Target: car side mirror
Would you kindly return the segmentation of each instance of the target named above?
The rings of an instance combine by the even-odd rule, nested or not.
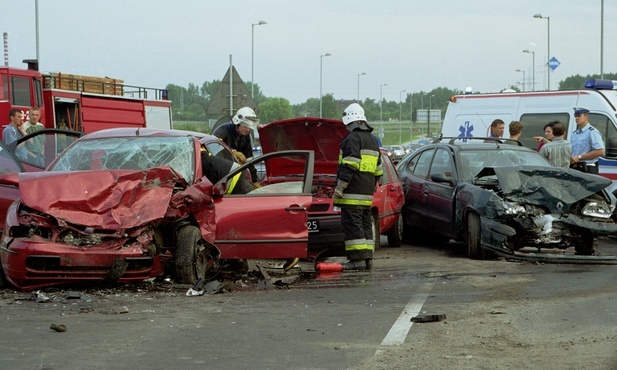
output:
[[[217,197],[221,197],[225,195],[227,191],[227,185],[226,181],[225,181],[217,183],[213,186],[212,191],[213,196]]]
[[[2,173],[4,174],[0,174],[0,184],[5,185],[15,186],[18,187],[19,185],[18,174],[16,173]]]
[[[435,173],[431,175],[431,180],[434,182],[443,183],[447,183],[450,185],[452,185],[452,177],[446,174],[446,173],[440,172],[442,173]]]

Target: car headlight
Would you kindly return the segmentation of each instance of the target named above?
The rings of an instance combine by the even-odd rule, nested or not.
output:
[[[521,205],[517,203],[511,202],[503,202],[504,208],[505,209],[504,213],[507,215],[514,215],[524,213],[526,213],[526,208]]]
[[[585,216],[595,217],[602,218],[607,218],[607,219],[611,217],[611,211],[609,207],[606,203],[601,203],[593,201],[595,202],[590,202],[585,205],[582,210],[582,214]]]

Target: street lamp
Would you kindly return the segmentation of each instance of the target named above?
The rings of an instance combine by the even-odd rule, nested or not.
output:
[[[401,94],[404,92],[406,92],[406,90],[401,90],[399,93],[399,142],[402,142],[402,101]]]
[[[551,70],[549,62],[551,58],[550,53],[550,17],[544,17],[540,14],[536,14],[532,17],[539,19],[546,19],[547,21],[547,52],[548,56],[547,57],[548,59],[546,63],[547,67],[547,80],[548,86],[547,90],[550,91],[550,74]]]
[[[323,55],[320,55],[320,116],[318,117],[322,118],[322,71],[323,57],[327,57],[332,55],[329,53],[327,53]]]
[[[429,98],[429,105],[428,114],[427,133],[427,137],[431,137],[430,124],[431,113],[432,103],[432,97],[434,97],[434,95],[430,95]]]
[[[383,111],[382,107],[383,97],[383,87],[388,85],[387,83],[385,84],[380,85],[380,123],[383,124]]]
[[[360,103],[360,96],[359,98],[360,92],[360,76],[365,75],[367,74],[364,72],[357,74],[357,103]]]
[[[523,80],[522,84],[523,88],[523,92],[525,92],[525,71],[520,69],[517,69],[516,72],[522,72],[523,76]]]
[[[252,40],[251,61],[251,98],[254,98],[254,26],[259,25],[263,25],[267,24],[265,21],[261,20],[257,23],[253,23],[252,26]]]
[[[524,52],[522,53],[531,53],[532,55],[532,91],[535,91],[535,51],[531,51],[526,49],[522,51]]]

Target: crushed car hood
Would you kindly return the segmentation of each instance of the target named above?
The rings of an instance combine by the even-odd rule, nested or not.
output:
[[[113,170],[66,172],[19,173],[19,186],[23,205],[55,217],[58,221],[87,226],[99,229],[126,229],[142,225],[163,217],[167,211],[175,184],[185,182],[175,171],[168,167],[160,167],[152,169],[135,171]]]
[[[336,174],[341,140],[349,134],[341,120],[311,117],[302,117],[277,121],[259,127],[259,135],[263,153],[265,154],[285,150],[313,150],[315,154],[314,174]],[[303,173],[304,165],[291,162],[283,164],[277,163],[276,168],[268,168],[268,176],[276,176]]]
[[[495,175],[504,194],[507,198],[514,201],[521,200],[527,203],[546,206],[553,212],[567,211],[575,203],[606,188],[611,184],[611,180],[603,177],[565,168],[528,166],[519,166],[517,167],[487,167],[478,173],[476,179],[487,176]]]

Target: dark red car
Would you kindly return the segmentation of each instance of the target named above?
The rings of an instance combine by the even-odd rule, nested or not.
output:
[[[8,282],[19,289],[34,289],[45,286],[80,281],[100,281],[104,279],[125,282],[138,281],[163,274],[168,266],[178,283],[193,283],[206,276],[206,272],[217,267],[218,259],[293,259],[308,257],[308,210],[313,202],[312,190],[314,155],[311,151],[283,151],[260,157],[270,169],[292,162],[299,170],[294,182],[280,183],[273,176],[260,187],[245,194],[231,194],[230,190],[237,179],[248,174],[246,165],[235,169],[215,184],[202,174],[201,152],[232,160],[232,153],[217,137],[204,134],[173,130],[137,129],[112,129],[91,133],[79,139],[68,148],[43,172],[0,175],[0,186],[19,186],[20,198],[9,207],[0,248],[2,267],[6,280],[0,276],[0,284]]]
[[[302,117],[277,121],[258,127],[261,146],[264,154],[287,150],[309,150],[315,152],[315,163],[313,185],[313,200],[308,213],[309,243],[309,253],[314,259],[319,255],[344,255],[343,233],[340,218],[340,210],[333,205],[333,191],[336,184],[336,177],[341,140],[349,133],[341,120],[311,117]],[[380,247],[380,235],[387,235],[389,247],[400,247],[403,230],[401,211],[404,204],[404,195],[401,181],[394,165],[386,150],[382,148],[381,157],[384,174],[374,194],[372,210],[375,247]],[[291,165],[267,169],[269,176],[275,176],[280,179],[292,180],[301,173],[302,168]]]

